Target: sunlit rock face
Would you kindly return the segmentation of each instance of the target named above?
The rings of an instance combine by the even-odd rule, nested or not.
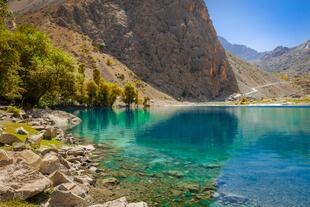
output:
[[[216,33],[203,0],[105,0],[87,0],[85,1],[68,1],[60,6],[53,14],[54,21],[63,26],[71,28],[88,36],[99,45],[104,45],[101,49],[117,57],[127,65],[142,79],[174,97],[189,100],[203,101],[225,96],[237,91],[237,85],[223,49],[217,39]]]

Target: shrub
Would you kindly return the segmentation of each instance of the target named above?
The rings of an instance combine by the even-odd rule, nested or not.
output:
[[[150,107],[150,103],[148,102],[150,102],[150,98],[149,97],[145,97],[143,101],[143,105],[145,109],[146,108]]]
[[[130,107],[132,103],[134,103],[138,101],[137,99],[138,97],[138,92],[132,84],[128,83],[124,86],[122,101],[123,99],[123,102],[128,106],[126,107]]]
[[[113,62],[109,57],[106,62],[107,65],[109,66],[113,64]]]
[[[13,113],[13,116],[16,117],[20,117],[21,113],[21,109],[15,106],[9,106],[7,110],[8,113]]]

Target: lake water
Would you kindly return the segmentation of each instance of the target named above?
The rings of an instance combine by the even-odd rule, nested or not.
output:
[[[310,206],[310,107],[165,107],[148,110],[112,110],[102,109],[80,110],[70,111],[82,118],[83,122],[72,130],[73,134],[89,140],[94,143],[105,143],[117,148],[117,155],[111,156],[109,160],[102,161],[105,167],[113,169],[117,164],[117,160],[124,159],[136,164],[147,174],[155,173],[175,177],[173,185],[177,186],[181,183],[195,183],[202,186],[211,181],[216,183],[216,191],[215,198],[211,202],[192,204],[177,204],[178,199],[167,201],[164,194],[160,196],[159,206],[217,206],[246,206],[279,207],[283,206],[306,207]]]

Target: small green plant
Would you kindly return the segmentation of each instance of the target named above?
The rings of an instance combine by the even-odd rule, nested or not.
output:
[[[13,116],[16,117],[20,117],[21,113],[21,109],[15,106],[9,106],[7,110],[8,113],[13,113]]]

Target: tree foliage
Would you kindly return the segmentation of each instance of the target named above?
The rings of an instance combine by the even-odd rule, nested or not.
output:
[[[0,24],[3,24],[4,22],[4,18],[8,15],[9,11],[8,13],[8,8],[7,6],[8,0],[0,0]]]
[[[134,86],[132,84],[128,83],[127,83],[124,88],[122,100],[129,108],[133,103],[138,102],[138,92]]]
[[[59,102],[65,99],[74,99],[76,88],[76,81],[78,74],[76,71],[76,63],[74,59],[64,52],[53,46],[50,40],[45,33],[38,31],[33,26],[23,26],[14,31],[8,31],[5,27],[1,28],[0,33],[0,97],[12,102],[19,102],[25,105],[33,106],[38,104],[42,97],[52,94]]]
[[[63,51],[53,46],[51,41],[46,34],[36,29],[32,26],[22,26],[13,31],[9,31],[3,24],[0,28],[0,101],[31,107],[36,105],[45,107],[53,105],[86,104],[93,106],[112,107],[118,97],[122,97],[122,100],[129,106],[133,103],[138,104],[138,92],[133,85],[127,83],[123,90],[117,84],[104,81],[97,67],[93,71],[93,76],[91,80],[86,80],[85,73],[87,67],[83,64],[77,64],[76,60]]]

